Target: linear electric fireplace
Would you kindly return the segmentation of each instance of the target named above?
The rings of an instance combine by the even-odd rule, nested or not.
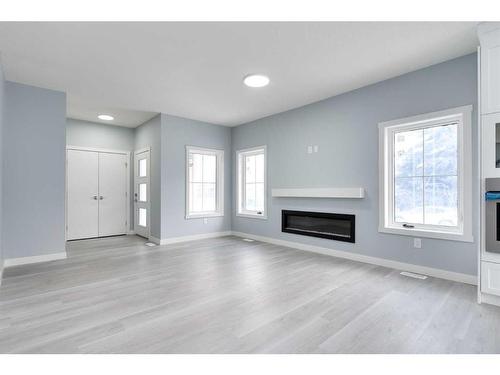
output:
[[[282,232],[292,233],[297,234],[355,243],[355,215],[315,212],[282,210]]]

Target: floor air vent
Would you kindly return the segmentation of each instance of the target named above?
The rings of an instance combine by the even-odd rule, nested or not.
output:
[[[400,273],[400,274],[404,276],[413,278],[423,280],[427,279],[427,277],[428,276],[415,273],[404,271]]]

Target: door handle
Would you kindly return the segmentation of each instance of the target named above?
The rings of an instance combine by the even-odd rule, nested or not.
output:
[[[101,196],[100,195],[99,200],[103,200],[104,198],[105,197]]]
[[[95,200],[97,200],[98,199],[96,195],[94,195],[93,198]]]

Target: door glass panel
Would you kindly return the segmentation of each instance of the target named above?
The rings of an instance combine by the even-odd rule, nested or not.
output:
[[[140,184],[139,185],[139,201],[143,202],[147,202],[147,185],[146,183],[142,183]]]
[[[139,217],[138,224],[141,226],[146,227],[147,225],[147,209],[143,208],[139,208]]]
[[[496,149],[495,156],[495,162],[496,168],[500,168],[500,123],[497,123],[495,127],[496,131],[495,138],[495,151]]]
[[[147,159],[141,159],[140,158],[138,167],[139,173],[139,177],[146,177],[147,175]]]

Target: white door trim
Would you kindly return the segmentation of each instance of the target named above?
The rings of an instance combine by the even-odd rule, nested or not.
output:
[[[130,193],[131,175],[130,171],[131,169],[131,151],[112,149],[99,148],[87,147],[82,147],[78,146],[66,145],[65,164],[65,226],[64,230],[65,236],[65,241],[67,241],[67,231],[68,225],[67,221],[68,193],[68,179],[67,166],[68,168],[67,159],[67,151],[70,150],[86,151],[93,152],[114,153],[127,155],[127,181],[128,181],[126,189],[127,193],[127,216],[128,230],[131,230],[130,225],[130,215],[131,205],[130,201],[131,197]]]
[[[126,150],[108,149],[104,148],[84,147],[67,145],[66,147],[67,151],[69,149],[73,150],[86,151],[98,152],[111,153],[126,154],[130,156],[131,152]]]
[[[151,147],[148,146],[143,148],[135,150],[134,151],[134,155],[138,153],[146,152],[147,151],[151,151]]]

